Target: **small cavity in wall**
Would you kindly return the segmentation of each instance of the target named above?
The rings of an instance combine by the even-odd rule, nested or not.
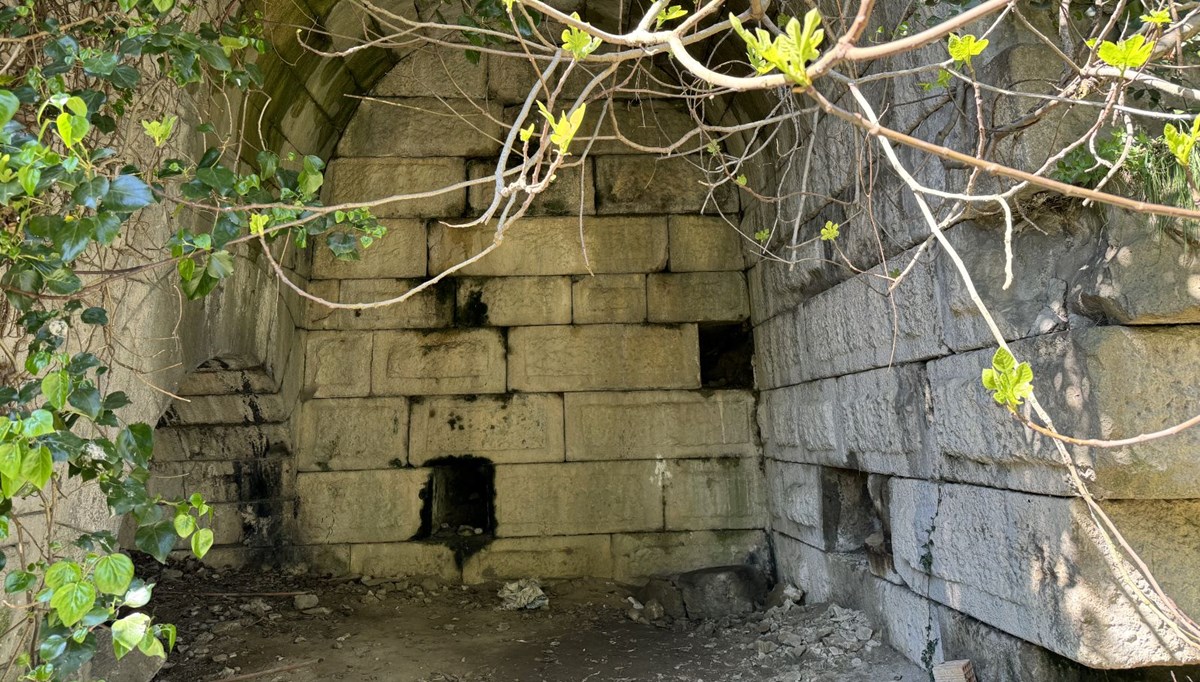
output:
[[[464,560],[481,550],[493,540],[496,525],[495,510],[495,467],[488,459],[471,456],[439,458],[426,463],[430,470],[428,482],[420,494],[422,501],[420,531],[411,539],[444,544],[454,551],[455,559],[460,568]]]

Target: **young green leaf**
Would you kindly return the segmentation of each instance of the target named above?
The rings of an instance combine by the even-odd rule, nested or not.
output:
[[[840,235],[840,224],[827,221],[820,231],[820,239],[823,241],[833,241]]]
[[[1169,11],[1165,9],[1159,9],[1140,16],[1140,20],[1144,23],[1156,25],[1163,25],[1171,23],[1172,20]]]
[[[162,147],[167,141],[171,135],[178,120],[176,116],[170,115],[165,115],[161,120],[143,120],[141,123],[146,133],[154,142],[156,147]]]
[[[1145,36],[1136,34],[1117,43],[1109,41],[1103,41],[1097,51],[1097,56],[1105,63],[1122,71],[1139,68],[1146,64],[1153,53],[1155,42],[1146,40]]]
[[[581,125],[586,112],[586,103],[582,103],[569,116],[567,112],[561,113],[559,119],[555,120],[552,113],[539,101],[538,106],[542,115],[549,121],[552,131],[550,139],[558,148],[560,153],[565,156],[569,153],[568,148]]]
[[[689,13],[679,5],[673,5],[660,9],[656,17],[656,30],[659,30],[669,21],[686,16]]]
[[[569,26],[563,30],[561,35],[563,42],[562,46],[564,50],[570,52],[575,60],[583,60],[597,49],[603,43],[600,39],[592,36],[587,32],[573,26]],[[577,12],[573,12],[571,17],[577,21],[581,18]]]
[[[948,53],[957,65],[971,68],[972,58],[983,53],[989,43],[989,39],[977,39],[972,33],[961,36],[952,33],[948,40]]]
[[[126,654],[138,647],[140,643],[146,634],[150,624],[150,617],[143,613],[133,613],[114,622],[111,627],[115,656],[119,660]]]

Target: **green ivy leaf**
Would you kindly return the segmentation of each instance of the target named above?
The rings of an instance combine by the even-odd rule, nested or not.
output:
[[[16,443],[6,443],[0,444],[0,473],[11,479],[19,477],[23,455],[22,448]]]
[[[137,548],[156,558],[160,562],[165,562],[173,548],[177,537],[171,521],[163,521],[140,527],[135,534],[135,544]]]
[[[57,589],[61,586],[69,583],[78,582],[82,579],[83,575],[81,567],[73,561],[64,560],[52,564],[46,571],[44,579],[45,585],[53,589]]]
[[[31,588],[36,582],[37,578],[35,574],[27,571],[13,571],[6,576],[4,582],[5,592],[10,594],[25,591]]]
[[[61,410],[66,404],[72,388],[70,377],[65,370],[46,375],[41,382],[41,388],[44,398],[57,410]]]
[[[188,538],[196,529],[196,525],[195,518],[190,515],[185,513],[175,515],[173,522],[176,533],[182,538]]]
[[[134,566],[130,558],[123,554],[115,553],[101,558],[97,561],[94,571],[94,581],[99,591],[104,594],[117,595],[124,595],[128,589],[134,576]]]
[[[192,536],[190,541],[193,554],[199,559],[204,557],[212,546],[214,541],[214,535],[212,530],[207,528],[197,530]]]
[[[32,448],[25,452],[22,460],[21,475],[39,490],[43,489],[53,474],[53,460],[50,450],[45,447]]]
[[[53,415],[47,410],[38,409],[33,411],[28,418],[23,420],[23,429],[22,434],[27,438],[34,438],[52,433],[55,431],[53,423]]]
[[[108,324],[108,319],[106,310],[101,307],[89,307],[82,312],[80,316],[81,322],[91,325],[104,325]]]
[[[51,608],[55,609],[59,618],[65,626],[70,627],[82,619],[93,607],[96,597],[96,590],[91,584],[83,582],[77,582],[68,584],[56,589],[50,603]]]
[[[145,636],[150,624],[150,617],[143,613],[133,613],[114,622],[111,628],[115,655],[118,660],[138,646]]]
[[[7,90],[0,90],[0,129],[2,129],[8,122],[12,120],[20,106],[20,100],[11,92]]]
[[[123,213],[130,213],[150,205],[154,202],[154,196],[149,186],[137,176],[131,175],[120,175],[111,182],[109,191],[101,206],[106,210]]]

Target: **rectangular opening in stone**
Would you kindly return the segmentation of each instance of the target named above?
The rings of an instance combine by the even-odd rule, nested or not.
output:
[[[698,326],[701,376],[701,383],[704,388],[753,388],[753,371],[752,367],[753,349],[752,329],[747,322],[729,324],[702,324]]]
[[[430,462],[430,478],[422,496],[423,501],[421,529],[414,539],[429,540],[454,544],[457,539],[483,538],[490,537],[495,527],[494,500],[495,496],[494,469],[493,463],[484,458],[466,456],[440,458]]]

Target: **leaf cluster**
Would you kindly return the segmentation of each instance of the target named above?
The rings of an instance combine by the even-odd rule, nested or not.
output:
[[[821,23],[820,13],[815,8],[806,12],[803,23],[794,17],[788,19],[783,35],[772,36],[767,30],[759,28],[753,33],[745,29],[736,15],[730,14],[729,19],[732,27],[746,44],[749,61],[759,74],[766,74],[778,70],[794,83],[806,88],[811,82],[807,72],[807,65],[819,57],[819,48],[824,39],[824,30],[819,27]]]

